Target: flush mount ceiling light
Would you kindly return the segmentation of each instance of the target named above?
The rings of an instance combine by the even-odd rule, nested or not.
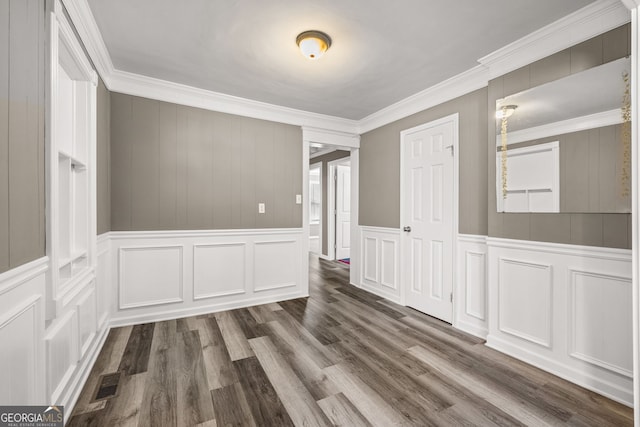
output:
[[[313,30],[311,31],[306,31],[298,35],[296,39],[296,42],[304,56],[311,60],[315,60],[321,57],[328,49],[331,45],[331,38],[323,32]]]
[[[507,118],[511,116],[515,111],[517,107],[517,105],[507,105],[502,107],[496,111],[496,118],[498,119]]]

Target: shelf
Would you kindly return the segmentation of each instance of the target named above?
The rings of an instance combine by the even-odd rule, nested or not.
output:
[[[58,150],[60,161],[69,159],[68,160],[70,161],[70,166],[72,170],[81,171],[83,171],[87,169],[86,163],[81,160],[62,150]]]
[[[68,257],[60,259],[58,264],[60,269],[72,263],[77,261],[82,258],[86,258],[88,254],[87,253],[86,251],[81,251],[83,252],[79,252],[75,253]]]

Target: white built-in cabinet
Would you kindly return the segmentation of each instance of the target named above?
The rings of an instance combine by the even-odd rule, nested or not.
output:
[[[96,99],[97,75],[86,58],[68,23],[60,17],[60,3],[56,1],[51,21],[51,48],[50,111],[49,178],[48,206],[49,220],[47,247],[52,264],[51,275],[51,295],[53,305],[48,314],[48,318],[56,317],[60,310],[64,309],[65,301],[77,293],[95,278],[96,214],[96,178],[95,167],[96,145]]]
[[[47,183],[46,203],[47,229],[46,243],[49,265],[46,283],[46,327],[44,335],[44,360],[46,376],[45,402],[72,406],[87,375],[106,329],[105,317],[98,310],[96,282],[97,257],[96,244],[96,110],[98,77],[66,17],[60,0],[48,0],[48,11],[49,47],[47,129],[46,135]]]

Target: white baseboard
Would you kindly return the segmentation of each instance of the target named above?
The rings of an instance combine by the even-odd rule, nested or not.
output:
[[[605,380],[585,370],[579,370],[543,356],[495,336],[488,335],[486,345],[491,348],[516,358],[536,367],[551,373],[559,377],[588,389],[632,408],[633,402],[632,379],[628,379],[628,387],[623,387],[618,384]]]
[[[488,335],[488,329],[479,326],[475,324],[466,322],[462,320],[458,320],[454,326],[456,328],[462,331],[475,336],[482,339],[486,340]]]
[[[67,422],[70,417],[95,363],[103,347],[110,330],[110,327],[104,327],[93,343],[90,350],[84,360],[81,366],[77,368],[75,374],[67,387],[67,391],[62,399],[62,405],[64,405],[65,411],[65,422]]]
[[[295,294],[271,295],[266,297],[249,299],[242,300],[225,303],[214,304],[189,308],[169,310],[156,310],[152,313],[129,316],[117,316],[111,319],[110,326],[115,327],[127,326],[145,323],[162,321],[194,316],[236,309],[277,302],[300,298],[309,297],[308,293],[293,293]]]

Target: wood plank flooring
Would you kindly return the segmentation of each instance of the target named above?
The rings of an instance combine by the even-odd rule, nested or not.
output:
[[[385,426],[521,426],[624,426],[633,424],[631,409],[483,346],[483,341],[459,331],[446,324],[408,308],[402,307],[349,285],[347,266],[311,257],[311,297],[212,314],[115,329],[111,330],[67,426]]]

